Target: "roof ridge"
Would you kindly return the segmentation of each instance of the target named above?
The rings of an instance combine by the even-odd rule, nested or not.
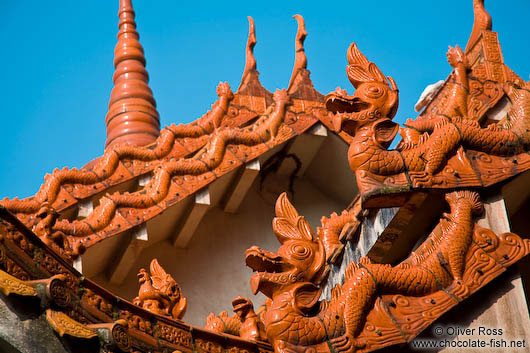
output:
[[[119,145],[106,149],[104,154],[92,168],[86,170],[74,168],[69,169],[65,167],[60,171],[57,167],[52,174],[45,175],[45,182],[34,196],[21,200],[17,198],[12,199],[4,198],[0,204],[7,208],[10,212],[28,214],[37,212],[44,201],[51,205],[56,201],[62,186],[73,184],[92,185],[105,180],[112,176],[118,168],[119,162],[125,159],[144,161],[156,161],[170,154],[178,138],[199,138],[210,134],[219,126],[226,115],[230,103],[233,98],[233,94],[227,82],[218,84],[217,92],[219,99],[212,105],[212,109],[196,121],[186,124],[172,125],[163,129],[160,135],[153,144],[146,146]],[[187,154],[194,151],[185,150],[183,153]],[[203,141],[195,150],[207,142]]]
[[[42,243],[38,236],[24,225],[14,216],[4,209],[0,208],[0,229],[9,241],[0,242],[0,254],[7,255],[2,259],[10,264],[1,274],[6,280],[3,287],[13,283],[31,290],[27,292],[11,291],[18,294],[23,303],[31,297],[35,300],[45,299],[43,312],[47,309],[68,318],[68,322],[54,326],[48,321],[54,330],[59,330],[68,325],[94,332],[106,325],[119,324],[126,328],[118,334],[120,343],[112,333],[108,338],[108,342],[114,342],[120,350],[129,351],[132,335],[126,332],[128,327],[142,334],[134,336],[136,340],[152,351],[173,351],[178,348],[184,352],[191,352],[195,346],[203,343],[229,350],[256,352],[272,352],[272,348],[268,342],[260,341],[251,341],[238,337],[193,326],[186,322],[155,313],[118,296],[85,276],[47,245]],[[78,341],[77,345],[82,346],[92,337],[69,331]],[[35,292],[32,288],[43,285],[54,289],[49,294],[39,291]],[[39,256],[34,257],[33,252],[38,252]]]
[[[222,175],[255,158],[271,148],[301,133],[319,120],[304,113],[295,121],[286,120],[286,109],[290,102],[290,97],[286,90],[277,90],[274,96],[275,101],[273,112],[268,115],[264,115],[250,125],[241,128],[237,127],[222,127],[214,130],[207,145],[192,157],[167,160],[157,166],[151,179],[143,189],[132,193],[120,193],[108,194],[100,199],[100,204],[83,220],[59,220],[50,228],[52,233],[59,232],[69,236],[70,244],[72,249],[78,249],[80,244],[88,247],[117,232],[122,232],[145,221],[138,216],[136,220],[124,226],[117,226],[118,221],[112,222],[117,216],[128,217],[117,210],[126,207],[131,218],[135,213],[130,209],[144,209],[152,207],[158,208],[149,217],[141,216],[145,218],[153,217],[167,207],[192,194]],[[173,177],[186,176],[193,176],[186,180],[186,192],[178,194],[176,199],[168,199]],[[237,147],[228,149],[228,145],[252,147],[241,152]],[[165,200],[165,204],[160,204]]]

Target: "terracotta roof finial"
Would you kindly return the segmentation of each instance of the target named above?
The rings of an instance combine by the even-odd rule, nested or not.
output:
[[[135,14],[130,0],[120,0],[119,7],[119,23],[118,42],[115,48],[114,66],[115,70],[113,77],[114,86],[112,90],[109,105],[109,110],[106,116],[107,135],[106,148],[119,144],[126,144],[141,146],[154,142],[160,133],[159,115],[156,109],[156,103],[151,90],[148,85],[149,76],[145,68],[144,50],[139,41],[139,35],[136,29]]]
[[[307,58],[305,54],[304,46],[303,44],[307,34],[305,27],[305,23],[303,17],[297,14],[292,17],[297,20],[298,28],[296,37],[295,42],[295,61],[292,74],[288,88],[288,91],[294,83],[294,79],[300,69],[307,69]]]
[[[255,71],[257,68],[256,60],[253,53],[254,47],[257,42],[255,31],[254,19],[250,16],[248,16],[249,24],[249,31],[247,43],[246,48],[246,62],[242,78],[242,83],[244,80],[246,75],[251,71]]]
[[[492,20],[490,15],[485,8],[484,4],[484,0],[473,0],[474,18],[474,22],[472,31],[468,42],[466,46],[465,52],[467,53],[471,49],[478,39],[483,29],[484,30],[492,30]]]
[[[263,102],[264,106],[255,106],[256,109],[262,113],[265,112],[265,108],[272,103],[273,100],[272,93],[266,90],[261,84],[259,80],[259,73],[257,70],[257,62],[253,52],[257,41],[256,37],[254,19],[250,16],[248,16],[249,25],[249,29],[246,47],[246,55],[245,66],[241,81],[236,93],[236,102],[239,95],[266,98]]]

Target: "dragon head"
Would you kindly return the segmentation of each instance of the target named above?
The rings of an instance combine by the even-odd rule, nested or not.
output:
[[[142,284],[147,282],[151,282],[150,277],[147,271],[143,268],[142,267],[137,275],[139,284]]]
[[[266,251],[254,246],[246,251],[246,264],[256,272],[251,279],[251,288],[255,295],[259,291],[271,299],[274,293],[294,284],[307,282],[318,284],[322,279],[326,269],[325,262],[326,258],[323,243],[312,230],[309,224],[296,210],[288,200],[286,193],[282,193],[277,200],[275,210],[277,215],[273,220],[273,230],[281,245],[277,253]]]
[[[385,77],[381,71],[373,62],[369,62],[367,58],[360,52],[355,43],[352,43],[348,50],[348,60],[349,64],[346,69],[348,78],[356,90],[353,96],[347,95],[345,90],[338,89],[334,92],[329,93],[326,97],[326,108],[335,114],[333,122],[333,126],[336,131],[344,131],[353,137],[358,127],[382,118],[392,119],[397,111],[399,100],[399,91],[395,82],[392,77]]]

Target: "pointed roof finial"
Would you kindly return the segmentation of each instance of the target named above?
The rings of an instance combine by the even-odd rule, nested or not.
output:
[[[250,108],[257,112],[264,113],[266,108],[273,102],[273,95],[262,86],[259,80],[259,73],[257,70],[257,62],[253,52],[255,46],[257,42],[253,17],[248,16],[249,26],[248,40],[246,46],[246,61],[244,71],[242,77],[241,82],[235,95],[235,100],[238,101],[238,97],[243,96],[261,97],[265,100],[251,98],[250,103],[243,103],[246,104],[250,104],[249,107]]]
[[[465,52],[468,53],[474,45],[478,39],[483,29],[484,30],[492,30],[492,20],[490,15],[485,8],[484,4],[484,0],[473,0],[474,18],[474,22],[472,31],[468,42],[466,46]]]
[[[145,68],[144,50],[139,41],[139,35],[136,29],[135,14],[130,0],[119,0],[119,23],[118,42],[115,48],[114,66],[115,70],[113,77],[114,86],[112,90],[109,105],[109,110],[106,117],[107,135],[106,148],[122,143],[138,146],[142,146],[154,142],[160,133],[159,115],[156,109],[156,103],[151,90],[148,85],[149,76]]]
[[[298,25],[298,29],[295,41],[295,61],[292,74],[288,88],[288,91],[294,83],[294,79],[299,69],[307,69],[307,57],[306,57],[303,43],[307,35],[304,19],[301,15],[297,14],[293,16],[297,21]]]
[[[246,62],[242,78],[242,83],[244,80],[246,75],[251,71],[255,71],[257,68],[256,60],[253,53],[254,47],[257,42],[255,31],[254,19],[250,16],[248,16],[249,26],[249,30],[247,43],[246,50]]]

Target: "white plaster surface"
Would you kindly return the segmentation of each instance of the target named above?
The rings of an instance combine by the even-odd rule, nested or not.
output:
[[[202,220],[186,249],[174,248],[169,241],[162,241],[146,248],[135,261],[123,284],[119,286],[109,284],[105,274],[101,274],[94,279],[113,292],[131,301],[138,293],[137,273],[140,268],[148,268],[150,260],[157,257],[159,262],[178,282],[188,300],[188,308],[184,321],[196,326],[204,326],[206,317],[211,311],[217,314],[222,310],[227,310],[231,315],[232,311],[231,300],[238,296],[248,297],[254,302],[256,308],[264,302],[265,298],[262,294],[252,295],[249,283],[252,272],[245,264],[244,257],[245,250],[253,245],[257,245],[267,250],[276,251],[280,245],[273,233],[271,224],[274,216],[274,202],[279,193],[288,189],[288,179],[271,175],[259,192],[259,177],[252,186],[236,214],[226,213],[218,207],[211,207]],[[333,212],[341,212],[348,204],[333,200],[321,192],[305,179],[297,178],[294,185],[295,193],[291,200],[300,213],[315,227],[320,224],[320,218],[324,215],[328,216]]]

